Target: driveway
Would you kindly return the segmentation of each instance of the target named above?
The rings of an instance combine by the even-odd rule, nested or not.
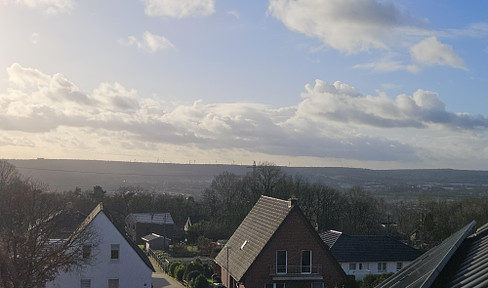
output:
[[[185,286],[184,286],[174,279],[168,275],[167,274],[159,273],[153,273],[152,276],[152,280],[153,288],[161,288],[165,287],[172,288],[185,288]]]

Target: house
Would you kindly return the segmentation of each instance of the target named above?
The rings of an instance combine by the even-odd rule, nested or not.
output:
[[[422,254],[422,252],[399,241],[387,236],[354,236],[332,230],[320,234],[321,239],[330,247],[331,253],[340,264],[345,273],[353,276],[357,279],[363,279],[366,275],[373,274],[395,273],[399,271]]]
[[[126,217],[125,222],[125,229],[132,239],[136,244],[144,244],[141,237],[148,235],[152,233],[156,233],[174,239],[176,231],[174,222],[172,217],[170,213],[131,213]]]
[[[400,288],[406,287],[417,288],[452,288],[457,287],[461,288],[474,287],[488,287],[488,224],[484,225],[471,234],[476,222],[473,221],[447,238],[440,244],[425,253],[400,272],[381,283],[377,288],[387,288],[391,287]]]
[[[345,278],[345,274],[326,246],[294,200],[287,201],[265,196],[261,196],[257,202],[215,259],[216,264],[221,267],[221,280],[226,287],[251,288],[257,287],[270,288],[308,288],[339,287]]]
[[[151,233],[151,234],[141,237],[141,238],[145,243],[145,250],[147,251],[151,249],[154,250],[166,250],[168,249],[171,242],[171,238],[166,238],[162,236],[155,233]]]
[[[92,247],[88,246],[83,248],[83,257],[90,257],[90,264],[71,271],[62,271],[53,281],[46,284],[46,288],[71,287],[80,287],[84,288],[97,287],[121,288],[144,287],[151,287],[153,267],[147,256],[142,251],[126,234],[123,230],[118,228],[112,221],[110,215],[104,208],[101,202],[87,217],[77,230],[91,229],[96,239],[96,246]]]

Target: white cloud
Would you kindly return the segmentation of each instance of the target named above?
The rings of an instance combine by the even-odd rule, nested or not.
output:
[[[171,110],[157,99],[142,99],[136,90],[126,88],[118,83],[101,83],[93,91],[84,92],[61,74],[48,75],[36,69],[24,67],[15,63],[7,69],[11,88],[4,93],[0,93],[0,146],[19,145],[20,151],[49,151],[55,147],[79,155],[80,148],[89,155],[93,153],[136,154],[157,155],[161,150],[172,146],[173,151],[197,151],[214,155],[229,155],[238,150],[247,159],[252,155],[287,155],[291,157],[306,157],[348,159],[352,161],[371,161],[412,163],[434,154],[441,158],[443,154],[427,140],[421,143],[414,138],[423,137],[427,139],[434,134],[444,135],[461,142],[466,133],[470,135],[469,141],[455,147],[443,148],[451,159],[465,156],[466,150],[478,148],[487,142],[488,119],[480,115],[459,114],[447,111],[444,104],[436,93],[418,89],[413,95],[398,95],[394,100],[383,94],[373,96],[361,94],[352,86],[339,82],[330,85],[318,79],[314,85],[308,85],[300,103],[296,106],[278,108],[256,103],[217,103],[207,104],[202,101],[196,101],[190,105],[180,105]],[[411,138],[413,130],[417,136]]]
[[[231,10],[226,13],[236,18],[237,19],[241,18],[240,17],[239,12],[236,10]]]
[[[365,125],[378,128],[421,128],[425,129],[432,125],[440,125],[452,129],[475,129],[479,128],[488,129],[488,118],[478,115],[474,116],[449,112],[445,110],[445,106],[436,93],[419,89],[411,96],[405,94],[399,95],[393,100],[382,94],[375,96],[369,95],[365,96],[361,95],[351,86],[338,82],[330,84],[317,79],[314,86],[308,84],[306,88],[307,92],[302,95],[303,101],[299,104],[296,117],[289,121],[296,121],[300,119],[306,119],[313,122],[333,121],[343,123],[351,123],[355,125]]]
[[[215,0],[147,0],[141,0],[145,5],[145,13],[149,16],[157,16],[174,18],[195,17],[203,17],[211,15],[215,12]]]
[[[373,0],[352,0],[348,1],[328,0],[269,0],[268,12],[281,21],[291,30],[299,32],[309,36],[318,38],[325,44],[337,50],[349,53],[355,53],[375,48],[388,48],[390,44],[387,39],[391,38],[401,30],[405,33],[412,33],[420,22],[404,14],[392,4],[384,2],[380,3]]]
[[[430,37],[420,42],[411,48],[410,52],[413,60],[418,63],[422,65],[431,66],[435,65],[450,66],[456,68],[467,70],[464,64],[463,59],[458,56],[453,50],[451,46],[439,42],[436,37]]]
[[[385,60],[381,60],[383,61],[365,63],[361,64],[354,65],[353,69],[354,68],[356,69],[360,69],[369,70],[375,72],[390,72],[399,71],[403,70],[411,72],[417,72],[421,69],[418,66],[414,65],[406,65],[400,61]]]
[[[40,8],[45,10],[45,12],[49,14],[68,13],[74,8],[75,4],[75,0],[5,0],[7,3],[10,2],[24,5],[30,8]]]
[[[32,33],[30,39],[31,43],[35,45],[38,44],[40,38],[40,34],[38,33]]]
[[[142,41],[133,36],[129,36],[127,42],[130,45],[135,45],[140,49],[148,52],[153,53],[174,48],[174,46],[169,40],[162,36],[156,35],[147,31],[143,34]]]

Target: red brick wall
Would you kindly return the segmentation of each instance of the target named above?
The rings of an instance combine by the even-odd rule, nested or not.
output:
[[[273,283],[271,275],[271,266],[276,265],[276,250],[287,250],[287,265],[301,265],[301,250],[312,250],[312,266],[321,265],[321,274],[324,279],[324,287],[333,288],[338,286],[344,280],[344,273],[336,261],[328,251],[324,250],[324,246],[319,237],[312,234],[315,233],[301,212],[294,208],[272,237],[256,260],[244,276],[243,282],[239,287],[246,288],[264,288],[265,283]],[[310,288],[312,282],[317,281],[288,281],[285,288]],[[223,271],[222,276],[225,277],[225,272]]]

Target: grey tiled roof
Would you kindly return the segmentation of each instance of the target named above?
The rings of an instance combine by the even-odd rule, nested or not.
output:
[[[126,217],[132,220],[133,222],[142,223],[164,224],[170,224],[168,225],[174,224],[174,222],[172,218],[170,213],[131,213]]]
[[[378,286],[376,288],[384,288],[388,287],[401,288],[405,287],[412,288],[423,288],[434,287],[432,285],[436,280],[441,272],[451,259],[454,254],[469,234],[476,223],[473,221],[452,235],[437,246],[429,250],[409,265],[393,276],[389,278]],[[447,286],[437,286],[440,287],[449,287]],[[479,286],[483,288],[487,286]]]
[[[388,236],[356,236],[350,235],[336,231],[328,231],[320,234],[321,239],[329,246],[331,252],[338,262],[378,262],[382,261],[386,262],[399,261],[413,261],[422,254],[420,250],[418,250]]]
[[[227,268],[227,252],[229,252],[229,265],[228,270],[234,279],[240,281],[246,272],[267,243],[285,219],[293,207],[289,207],[289,201],[282,200],[266,196],[262,196],[257,202],[229,240],[226,245],[231,247],[229,251],[224,247],[215,259],[215,262],[223,268]]]
[[[342,234],[342,232],[331,230],[324,232],[319,234],[320,237],[325,244],[330,248],[334,245],[337,240]]]
[[[446,266],[439,275],[434,283],[431,287],[443,287],[447,288],[464,287],[488,287],[488,224],[483,225],[485,226],[479,228],[474,234],[466,238]]]

